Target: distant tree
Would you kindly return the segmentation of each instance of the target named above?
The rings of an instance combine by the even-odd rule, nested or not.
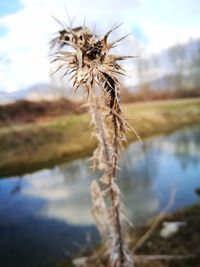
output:
[[[192,82],[192,87],[195,88],[199,88],[200,86],[200,40],[196,40],[193,48],[190,54],[191,60],[189,67],[189,72]]]
[[[187,59],[186,48],[184,45],[176,44],[175,45],[171,47],[168,51],[168,54],[172,69],[176,75],[177,78],[176,79],[175,89],[178,90],[184,89],[185,86],[184,81],[184,74],[187,62]]]

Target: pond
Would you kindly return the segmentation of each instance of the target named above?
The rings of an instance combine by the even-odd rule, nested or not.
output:
[[[92,246],[100,240],[91,215],[91,204],[89,188],[92,179],[97,178],[98,174],[91,173],[89,159],[78,159],[65,164],[59,165],[52,169],[44,170],[20,177],[4,178],[0,179],[0,267],[48,267],[55,266],[57,261],[75,255],[81,250]],[[172,190],[176,189],[175,198],[171,207],[170,211],[198,202],[199,198],[194,189],[200,186],[200,125],[192,128],[183,129],[167,136],[159,136],[147,139],[143,144],[137,143],[130,144],[124,152],[120,164],[119,179],[127,216],[136,225],[145,224],[150,218],[167,206]]]

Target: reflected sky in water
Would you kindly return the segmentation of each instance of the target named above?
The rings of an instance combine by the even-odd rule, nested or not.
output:
[[[3,263],[7,267],[15,266],[9,255],[9,251],[13,250],[15,262],[19,263],[21,267],[26,266],[33,266],[28,256],[32,257],[35,250],[37,266],[53,266],[52,263],[70,253],[74,253],[85,243],[89,235],[92,239],[92,243],[98,238],[91,213],[91,204],[89,188],[92,179],[100,177],[98,173],[94,174],[90,169],[91,162],[87,159],[80,159],[56,167],[50,170],[44,170],[22,177],[16,177],[0,180],[0,250],[4,252],[0,258],[0,267]],[[128,218],[136,225],[143,224],[149,219],[165,207],[169,199],[172,188],[176,186],[176,196],[171,211],[196,202],[200,199],[194,192],[195,188],[200,187],[200,126],[189,129],[181,130],[167,136],[155,137],[147,140],[143,144],[135,143],[128,146],[122,157],[120,164],[119,179]]]

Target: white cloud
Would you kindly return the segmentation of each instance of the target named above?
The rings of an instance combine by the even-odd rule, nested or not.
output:
[[[34,0],[20,0],[24,8],[13,14],[0,18],[0,25],[2,25],[8,29],[6,36],[0,38],[0,52],[10,63],[9,65],[5,65],[5,60],[0,62],[0,90],[3,89],[9,91],[13,91],[30,85],[37,82],[47,81],[49,73],[48,48],[48,44],[52,33],[59,29],[59,25],[52,19],[51,14],[64,21],[68,22],[67,13],[66,9],[72,14],[77,16],[75,23],[79,23],[84,21],[84,16],[90,18],[90,22],[94,27],[95,21],[99,22],[103,18],[101,22],[101,28],[107,24],[107,26],[118,18],[121,12],[121,8],[123,8],[123,12],[134,7],[133,3],[127,0],[123,1],[123,6],[121,1],[115,2],[115,9],[113,9],[113,1],[93,1],[89,0],[83,5],[82,1],[65,2],[58,0],[56,2],[52,0]]]
[[[144,28],[145,34],[146,32],[147,37],[150,41],[148,46],[148,50],[155,53],[161,51],[161,50],[169,47],[177,43],[185,43],[189,41],[190,39],[195,38],[199,38],[200,36],[200,27],[198,26],[191,29],[192,28],[182,28],[177,26],[165,25],[160,25],[152,27],[150,25],[146,25]]]
[[[48,45],[51,35],[59,29],[59,25],[52,19],[52,15],[67,23],[68,23],[67,11],[73,20],[76,15],[75,24],[78,25],[84,21],[84,17],[86,17],[86,21],[90,26],[94,26],[96,21],[98,26],[97,29],[100,33],[104,33],[110,26],[117,22],[124,22],[123,28],[128,32],[132,31],[132,25],[139,25],[148,40],[148,45],[147,47],[150,52],[156,52],[173,44],[177,41],[183,42],[187,41],[189,37],[200,37],[200,27],[189,27],[181,28],[181,26],[173,26],[168,23],[168,18],[162,23],[159,22],[161,15],[156,19],[157,14],[155,14],[155,18],[149,17],[147,7],[145,10],[146,1],[116,0],[96,0],[98,1],[90,0],[85,1],[79,0],[70,1],[58,0],[20,0],[23,8],[16,13],[0,18],[0,25],[8,29],[7,34],[0,38],[0,55],[3,55],[3,60],[0,59],[0,90],[5,90],[10,91],[17,90],[38,82],[48,81],[49,72]],[[132,50],[129,46],[130,51],[135,55],[136,43]],[[146,12],[143,13],[143,7]]]
[[[47,20],[42,17],[42,11],[39,9],[32,9],[26,8],[12,15],[7,16],[2,19],[0,23],[4,23],[9,30],[5,37],[1,38],[0,47],[0,53],[11,62],[7,67],[4,63],[0,64],[1,74],[2,78],[4,78],[0,80],[4,82],[3,86],[1,82],[2,87],[4,86],[6,90],[15,90],[20,88],[18,87],[25,87],[38,80],[48,80],[48,60],[47,56],[48,52],[48,37],[46,29],[48,29],[46,24]]]

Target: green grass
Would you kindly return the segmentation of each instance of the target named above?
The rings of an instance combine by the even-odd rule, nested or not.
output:
[[[89,115],[85,114],[81,115],[72,115],[64,116],[48,121],[18,125],[13,125],[9,127],[0,128],[0,177],[22,174],[43,168],[52,166],[58,163],[79,157],[85,156],[91,154],[96,145],[96,141],[91,138],[91,128]],[[157,134],[162,134],[170,132],[181,127],[196,124],[200,122],[200,98],[194,99],[158,101],[124,105],[123,110],[128,121],[137,131],[142,139]],[[136,140],[135,134],[129,131],[127,135],[128,142]]]

